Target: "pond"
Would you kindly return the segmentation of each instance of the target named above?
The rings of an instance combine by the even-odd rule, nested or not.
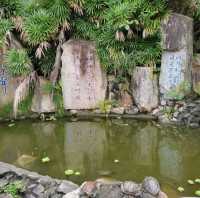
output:
[[[193,185],[187,184],[187,179],[194,179],[200,177],[200,151],[199,147],[200,143],[200,129],[190,129],[171,126],[172,127],[161,126],[157,123],[131,120],[103,120],[97,119],[92,121],[71,121],[63,120],[48,122],[34,122],[29,121],[17,122],[14,126],[10,127],[6,124],[1,124],[0,129],[0,161],[7,162],[31,170],[38,172],[44,175],[48,175],[62,179],[65,178],[80,184],[85,180],[92,180],[103,177],[109,179],[142,181],[145,176],[155,176],[161,183],[163,190],[167,192],[170,198],[174,198],[183,195],[192,196],[194,192],[200,185]],[[67,169],[72,169],[81,173],[80,176],[72,176],[66,177],[63,172]],[[177,193],[177,186],[182,186],[186,189],[183,194]],[[41,162],[41,159],[47,156],[50,158],[50,162],[45,164]]]

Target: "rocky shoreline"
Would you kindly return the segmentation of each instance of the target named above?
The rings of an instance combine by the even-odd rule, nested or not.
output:
[[[101,113],[97,111],[92,111],[84,110],[86,111],[76,110],[66,111],[62,116],[58,116],[54,113],[40,113],[42,114],[35,113],[31,113],[24,115],[20,115],[16,118],[12,117],[0,117],[0,122],[10,122],[24,120],[37,120],[48,121],[55,120],[61,118],[65,118],[73,120],[75,119],[82,120],[90,120],[98,118],[107,119],[131,119],[149,121],[157,121],[163,124],[172,124],[179,125],[196,128],[200,127],[200,99],[199,98],[191,100],[193,99],[178,102],[173,101],[169,101],[161,104],[158,108],[154,109],[151,113],[140,113],[136,106],[134,110],[130,109],[125,111],[124,108],[122,112],[122,107],[117,108],[109,113]]]
[[[33,198],[80,198],[78,197],[89,198],[91,197],[96,198],[129,198],[133,197],[142,198],[167,198],[167,195],[161,191],[160,186],[158,182],[155,178],[151,177],[146,177],[142,183],[140,184],[131,181],[107,183],[103,180],[89,181],[83,183],[80,187],[72,182],[66,180],[62,180],[54,179],[48,176],[42,176],[37,173],[28,171],[14,166],[6,163],[0,162],[0,198],[10,198],[14,197]],[[15,196],[12,194],[14,191],[15,187]],[[10,191],[7,189],[12,189]]]

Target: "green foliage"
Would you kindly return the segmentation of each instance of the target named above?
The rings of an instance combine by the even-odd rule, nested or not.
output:
[[[13,4],[11,0],[6,0],[3,4],[6,10],[10,10],[10,14],[6,14],[4,17],[10,20],[12,15],[12,17],[21,16],[20,21],[15,22],[15,26],[22,29],[17,30],[22,36],[21,38],[31,46],[37,47],[44,42],[51,42],[57,40],[57,36],[60,29],[64,28],[70,38],[71,37],[90,40],[95,42],[97,47],[97,51],[100,57],[102,65],[110,72],[122,71],[129,72],[129,69],[135,66],[151,65],[155,63],[159,62],[161,51],[159,41],[160,43],[159,29],[161,20],[167,12],[165,0],[156,0],[152,1],[146,0],[119,0],[116,4],[116,0],[68,0],[70,1],[62,0],[13,0]],[[45,64],[39,64],[40,70],[43,72],[44,76],[48,76],[50,67],[49,66],[52,62],[51,60],[47,61],[45,60],[48,66],[49,67],[44,67]]]
[[[7,19],[1,19],[0,22],[0,47],[4,47],[3,46],[5,39],[6,33],[10,31],[14,28],[14,26],[11,20]]]
[[[5,117],[9,117],[13,115],[13,104],[11,103],[9,104],[4,105],[1,109],[0,107],[0,116]]]
[[[173,117],[173,113],[174,115],[175,111],[174,107],[172,107],[164,106],[163,110],[161,111],[170,119],[174,118]]]
[[[31,15],[25,18],[24,27],[25,33],[27,34],[27,38],[28,42],[32,45],[37,45],[44,41],[46,41],[52,38],[56,32],[58,28],[57,24],[55,22],[54,18],[51,17],[50,13],[49,13],[45,10],[39,9],[41,10],[36,11]]]
[[[17,76],[26,75],[30,73],[31,72],[30,61],[30,60],[25,50],[19,49],[20,50],[15,49],[11,49],[7,54],[5,60],[6,64],[6,68],[7,68],[9,73],[13,76]]]
[[[98,107],[101,113],[105,113],[106,114],[110,112],[112,106],[112,102],[109,100],[102,100],[104,101],[100,101],[98,105]]]
[[[22,197],[18,194],[23,191],[24,186],[22,182],[20,181],[16,181],[12,183],[11,183],[0,189],[1,192],[3,193],[7,193],[13,197],[14,198],[18,198]]]
[[[117,3],[113,0],[107,1],[101,0],[89,1],[89,0],[84,3],[85,13],[84,17],[76,17],[73,23],[74,29],[73,36],[77,38],[82,38],[95,41],[97,46],[97,50],[101,59],[101,63],[105,66],[107,70],[119,70],[126,71],[135,66],[151,65],[155,63],[159,62],[161,53],[160,44],[160,37],[159,35],[161,19],[166,15],[166,4],[164,0],[158,0],[150,2],[146,0],[122,0]]]
[[[49,48],[45,53],[45,54],[42,58],[38,60],[38,65],[41,71],[44,76],[44,77],[48,77],[50,74],[50,73],[52,70],[54,64],[55,58],[56,53],[54,48]]]
[[[50,83],[46,84],[43,88],[44,91],[50,94],[53,94],[53,101],[56,107],[57,112],[55,112],[59,115],[57,116],[61,116],[64,115],[64,107],[63,100],[62,89],[61,84],[59,81],[57,84],[53,85]]]
[[[24,114],[28,114],[26,113],[30,112],[32,104],[33,95],[34,94],[30,92],[29,95],[24,99],[26,100],[21,101],[18,108],[19,113]]]
[[[176,87],[167,93],[167,97],[172,98],[176,100],[182,100],[185,96],[186,95],[190,93],[191,89],[191,84],[189,82],[185,81],[182,82]]]

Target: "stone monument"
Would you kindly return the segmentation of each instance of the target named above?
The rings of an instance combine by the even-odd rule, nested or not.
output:
[[[17,78],[12,78],[8,73],[4,64],[3,57],[3,52],[0,48],[0,108],[1,108],[6,105],[11,104],[13,103],[15,90],[16,90],[17,86],[19,83]]]
[[[160,92],[164,99],[177,99],[170,93],[182,90],[183,94],[182,92],[183,98],[190,90],[192,84],[191,81],[192,59],[193,53],[193,22],[192,18],[179,14],[173,13],[167,18],[163,21],[162,26],[162,48],[163,50],[161,67],[160,82]],[[188,87],[182,87],[186,85]]]
[[[97,56],[95,46],[93,42],[86,41],[82,40],[69,40],[68,42],[64,43],[62,47],[63,51],[62,58],[62,65],[61,76],[62,86],[64,101],[64,105],[65,109],[73,109],[77,110],[82,109],[93,109],[97,107],[99,102],[104,100],[105,98],[107,85],[106,80],[106,76],[104,72],[101,67],[100,62]]]
[[[41,113],[46,113],[55,112],[56,110],[56,108],[50,93],[48,92],[50,91],[46,90],[46,87],[44,86],[48,86],[49,81],[44,79],[41,76],[39,79],[39,85],[38,89],[36,89],[32,102],[31,110],[34,112]]]
[[[140,111],[141,112],[149,112],[151,111],[158,106],[158,81],[157,74],[156,76],[153,72],[153,68],[149,67],[136,67],[133,72],[132,81],[132,91],[134,100],[136,104]]]

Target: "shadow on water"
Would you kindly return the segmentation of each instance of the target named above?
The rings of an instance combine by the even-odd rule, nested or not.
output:
[[[14,164],[30,170],[36,171],[42,174],[60,178],[65,178],[64,171],[67,169],[72,169],[81,173],[81,176],[71,176],[66,179],[79,183],[85,180],[90,180],[100,178],[105,175],[118,180],[134,180],[140,183],[144,177],[150,175],[159,179],[165,191],[169,192],[169,197],[177,197],[176,188],[180,185],[186,187],[185,195],[193,195],[195,188],[186,183],[188,179],[194,179],[200,176],[199,168],[200,166],[200,151],[199,147],[200,137],[200,129],[193,129],[161,126],[156,123],[150,122],[142,122],[130,120],[99,120],[95,121],[81,121],[73,122],[67,121],[45,122],[18,122],[14,127],[9,127],[5,124],[0,126],[0,131],[1,135],[0,142],[0,160],[6,162]],[[40,160],[47,155],[51,159],[50,163],[44,164]],[[119,160],[119,163],[115,163],[114,160]]]

